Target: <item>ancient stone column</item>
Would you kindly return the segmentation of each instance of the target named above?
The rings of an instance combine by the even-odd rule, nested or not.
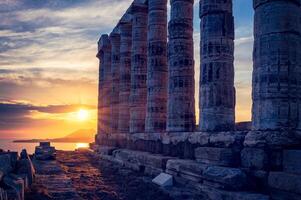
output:
[[[134,2],[130,8],[130,12],[132,15],[132,46],[131,79],[130,107],[130,133],[141,133],[145,131],[146,102],[147,96],[146,78],[147,70],[147,24],[148,10],[147,5],[142,4]]]
[[[232,12],[232,0],[214,1],[216,0],[200,0],[201,35],[201,46],[200,89],[200,101],[199,105],[200,111],[200,118],[199,127],[201,131],[226,131],[234,129],[235,121],[235,99],[234,76],[234,20]]]
[[[119,24],[120,36],[120,73],[119,96],[119,109],[118,128],[120,133],[129,133],[129,124],[130,118],[129,101],[130,92],[131,76],[130,72],[131,70],[131,59],[132,29],[132,25],[130,21],[121,20]]]
[[[171,8],[171,17],[168,28],[169,32],[168,55],[169,66],[168,71],[168,108],[167,127],[167,131],[172,132],[193,131],[195,126],[195,105],[194,94],[195,90],[194,77],[194,65],[193,30],[193,8],[194,0],[170,0]]]
[[[111,47],[112,45],[111,64],[112,83],[111,100],[111,127],[112,133],[118,133],[118,129],[119,109],[119,84],[120,78],[119,74],[120,68],[120,34],[113,31],[110,35]]]
[[[301,130],[301,64],[301,13],[300,0],[254,0],[253,3],[255,11],[254,44],[253,61],[254,59],[253,76],[253,92],[252,96],[253,100],[252,121],[254,130],[285,130],[297,129]]]
[[[147,111],[146,116],[145,131],[150,133],[157,132],[162,132],[166,130],[167,101],[167,79],[168,75],[167,60],[167,0],[149,0],[148,3],[149,12],[148,15],[148,49],[147,80]]]
[[[105,35],[102,35],[98,43],[99,49],[98,47],[98,52],[97,57],[98,57],[100,61],[99,72],[99,80],[98,113],[98,134],[109,134],[111,130],[110,130],[111,108],[110,110],[111,102],[111,46],[110,42],[109,37],[107,34],[103,34]]]

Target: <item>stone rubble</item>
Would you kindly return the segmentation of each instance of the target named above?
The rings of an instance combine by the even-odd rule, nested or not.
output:
[[[0,151],[0,200],[25,200],[25,191],[29,189],[35,180],[35,170],[32,163],[31,159],[27,154],[26,150],[22,150],[19,158],[18,152],[10,152]]]

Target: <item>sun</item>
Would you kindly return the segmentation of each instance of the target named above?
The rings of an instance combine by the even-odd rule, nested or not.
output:
[[[89,112],[87,110],[81,109],[79,111],[78,109],[77,115],[77,119],[80,121],[86,121],[89,117]]]

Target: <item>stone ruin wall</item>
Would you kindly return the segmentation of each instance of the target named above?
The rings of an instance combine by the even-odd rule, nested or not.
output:
[[[185,181],[208,195],[208,199],[281,199],[288,200],[301,199],[301,161],[300,119],[301,55],[301,0],[254,0],[255,17],[254,36],[254,48],[252,130],[246,129],[235,130],[235,119],[234,56],[234,23],[232,11],[232,0],[200,0],[201,35],[200,110],[200,130],[195,130],[194,111],[191,106],[194,102],[194,64],[192,32],[192,0],[171,0],[171,18],[167,29],[167,1],[156,0],[142,1],[136,0],[125,15],[129,15],[132,6],[137,3],[147,7],[147,53],[141,52],[143,58],[147,57],[146,80],[147,93],[141,84],[141,100],[144,104],[132,104],[121,97],[119,106],[127,109],[127,115],[119,115],[119,126],[126,127],[117,132],[99,131],[96,142],[97,150],[103,158],[139,170],[143,167],[146,173],[153,175],[159,172],[171,173],[177,182]],[[145,31],[145,26],[140,26],[132,21],[135,17],[127,17],[127,36],[123,45],[122,39],[124,20],[124,16],[114,30],[121,36],[120,61],[120,87],[129,86],[134,87],[138,83],[145,83],[135,78],[137,72],[135,67],[145,71],[145,65],[135,62],[136,49],[145,47],[145,38],[138,39],[140,33]],[[141,120],[145,117],[145,130],[131,123],[136,115]],[[126,95],[137,98],[131,88],[127,87]],[[128,78],[126,84],[121,84],[123,72]],[[102,66],[110,67],[100,60],[100,73],[103,73]],[[132,108],[145,106],[145,116],[142,110]],[[99,121],[101,125],[106,116],[100,115]],[[100,90],[100,99],[104,98],[103,93],[105,89]],[[121,58],[126,55],[127,65]],[[146,13],[140,15],[145,20]],[[138,34],[130,38],[130,33]],[[104,87],[100,78],[100,88]],[[120,88],[120,97],[124,90]],[[169,40],[167,45],[167,30]]]

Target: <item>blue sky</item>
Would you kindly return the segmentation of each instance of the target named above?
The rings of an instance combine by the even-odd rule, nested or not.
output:
[[[10,116],[10,123],[0,124],[0,138],[3,131],[19,136],[21,132],[9,127],[24,127],[38,124],[35,120],[42,120],[46,125],[53,126],[58,122],[48,116],[56,111],[50,112],[46,109],[38,109],[54,105],[58,106],[91,105],[91,109],[97,104],[97,89],[98,61],[96,57],[97,42],[101,34],[111,31],[130,4],[132,0],[0,0],[0,7],[0,121],[2,116]],[[252,33],[253,25],[253,12],[251,0],[234,0],[234,11],[236,32],[235,51],[235,66],[236,72],[235,85],[237,89],[237,115],[238,121],[250,120],[251,94],[252,49],[253,43]],[[196,98],[198,98],[199,56],[199,32],[198,1],[195,1],[195,12],[194,31],[196,70]],[[26,114],[21,108],[19,113],[14,110],[5,109],[6,104],[26,107]],[[72,130],[67,124],[65,129]],[[40,114],[32,117],[32,113]],[[91,127],[96,124],[91,122]],[[39,130],[37,127],[37,135]]]

